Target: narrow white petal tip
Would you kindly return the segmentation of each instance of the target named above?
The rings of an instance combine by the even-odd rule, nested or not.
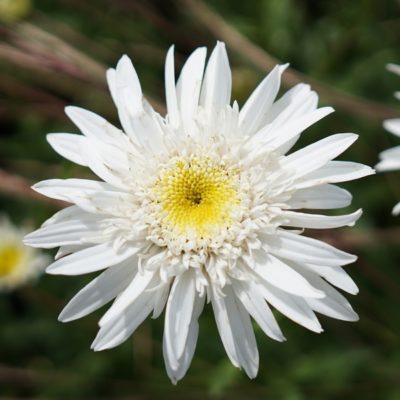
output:
[[[30,245],[31,238],[36,231],[32,232],[30,232],[30,233],[24,236],[22,240],[23,244],[28,245]]]
[[[107,345],[102,344],[100,339],[99,341],[98,337],[96,337],[92,343],[90,347],[90,349],[96,352],[101,351],[108,349]]]
[[[366,175],[372,175],[376,174],[376,170],[375,169],[368,166],[367,167],[369,170],[369,174]]]
[[[393,216],[398,216],[400,213],[400,203],[399,203],[393,208],[392,213]]]
[[[31,186],[31,189],[37,191],[39,188],[40,190],[41,185],[39,184],[42,182],[38,182]]]
[[[51,144],[54,139],[55,135],[58,135],[54,133],[48,133],[47,135],[46,133],[46,138],[47,142]]]
[[[171,52],[173,56],[175,50],[175,46],[174,44],[172,45],[168,48],[167,55],[171,54]]]
[[[132,62],[129,56],[125,54],[121,56],[117,64],[117,69],[119,65],[120,66],[121,66],[125,64],[132,64]]]
[[[172,384],[176,386],[178,382],[179,381],[175,378],[177,377],[169,376],[170,379]]]
[[[65,114],[71,119],[73,118],[74,114],[76,114],[81,109],[78,107],[69,105],[64,108]]]
[[[258,371],[258,370],[254,372],[253,371],[251,372],[246,372],[247,376],[251,379],[255,379],[257,377]]]
[[[354,318],[347,320],[350,322],[356,322],[360,320],[359,316],[355,311],[353,317]]]
[[[356,262],[358,258],[358,256],[350,254],[349,255],[349,262],[345,265],[350,264]]]
[[[57,319],[60,322],[65,323],[69,322],[73,320],[72,318],[69,318],[65,316],[63,310],[59,315]]]
[[[290,63],[287,63],[279,65],[279,69],[282,74],[290,65]]]
[[[333,107],[329,106],[327,107],[323,107],[324,111],[325,109],[327,113],[327,115],[336,111],[335,110]]]
[[[359,209],[352,214],[354,219],[353,220],[352,222],[347,225],[351,227],[353,226],[355,225],[355,224],[359,219],[362,215],[363,214],[363,210],[361,209]]]
[[[51,275],[55,275],[62,274],[62,272],[60,272],[58,268],[54,268],[50,265],[51,266],[48,266],[45,270],[46,273]]]
[[[354,286],[351,291],[348,291],[349,294],[353,295],[357,295],[359,293],[359,289],[354,283]]]
[[[27,235],[22,239],[22,243],[25,245],[32,247],[37,247],[41,248],[42,247],[41,244],[39,244],[35,243],[35,235],[36,231]]]

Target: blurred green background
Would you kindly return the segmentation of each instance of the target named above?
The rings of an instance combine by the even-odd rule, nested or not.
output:
[[[205,44],[211,49],[217,39],[226,40],[234,77],[234,96],[241,104],[258,82],[270,69],[265,55],[276,57],[310,78],[323,83],[321,104],[333,104],[338,111],[307,131],[300,142],[302,146],[335,132],[357,132],[361,138],[341,158],[376,165],[379,151],[396,144],[396,138],[382,130],[382,119],[400,113],[400,106],[393,97],[393,92],[400,87],[400,78],[384,70],[387,62],[400,63],[400,2],[396,0],[248,0],[191,1],[79,0],[0,0],[0,209],[17,224],[30,224],[37,227],[57,209],[53,205],[30,197],[24,185],[46,178],[88,177],[88,170],[61,159],[45,141],[46,132],[77,132],[62,111],[65,105],[72,104],[93,110],[117,124],[117,116],[106,88],[104,75],[105,67],[114,66],[123,52],[132,57],[146,94],[161,112],[163,108],[163,63],[167,48],[174,42],[178,67],[195,47]],[[163,318],[146,321],[129,341],[113,350],[94,354],[89,348],[102,310],[82,320],[64,325],[55,319],[70,297],[92,277],[44,276],[35,286],[23,288],[0,298],[0,398],[98,398],[151,399],[155,398],[194,399],[216,398],[239,399],[328,400],[333,399],[400,400],[399,298],[400,294],[400,219],[391,216],[391,209],[400,197],[400,171],[370,177],[344,186],[353,192],[354,202],[350,209],[364,208],[364,216],[355,228],[324,232],[308,232],[358,255],[360,259],[347,269],[360,287],[360,294],[350,299],[361,319],[356,323],[347,323],[320,317],[326,332],[318,336],[277,315],[288,341],[283,344],[267,339],[256,327],[261,359],[259,376],[252,382],[244,374],[231,366],[220,342],[209,306],[200,319],[200,336],[194,360],[186,377],[174,387],[164,371],[161,349]],[[238,31],[259,48],[254,58],[248,51],[254,48],[237,41]],[[293,83],[288,77],[286,87]]]

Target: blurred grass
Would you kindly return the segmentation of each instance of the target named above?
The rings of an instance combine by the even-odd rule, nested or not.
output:
[[[322,318],[325,333],[316,335],[278,316],[288,341],[282,344],[271,341],[257,330],[261,359],[260,374],[253,382],[229,364],[221,345],[209,306],[200,320],[200,337],[194,361],[185,379],[174,388],[164,373],[161,348],[163,320],[146,321],[130,341],[111,351],[94,353],[89,349],[101,312],[64,326],[55,320],[63,305],[90,278],[45,276],[37,285],[3,297],[0,303],[0,398],[121,398],[144,399],[161,397],[179,399],[230,398],[261,398],[291,400],[336,399],[396,400],[400,398],[400,356],[399,337],[400,255],[398,236],[353,244],[345,242],[347,230],[324,234],[359,255],[359,261],[348,269],[362,291],[351,299],[361,318],[359,323],[348,323]],[[63,114],[63,106],[73,104],[90,109],[117,123],[117,117],[106,88],[103,72],[106,66],[113,66],[123,52],[132,56],[146,94],[163,105],[163,58],[170,44],[175,43],[178,66],[195,46],[213,46],[216,39],[180,1],[68,0],[7,1],[15,7],[19,3],[24,10],[7,17],[4,10],[7,0],[0,1],[0,144],[0,168],[34,181],[47,178],[87,176],[87,171],[62,159],[52,151],[45,140],[45,133],[77,131]],[[384,69],[387,62],[400,63],[400,4],[394,0],[329,1],[295,0],[265,0],[244,2],[237,0],[210,1],[210,5],[230,24],[266,51],[308,76],[351,94],[396,107],[393,92],[400,87],[400,79]],[[354,131],[361,137],[343,158],[374,165],[379,151],[396,144],[396,139],[383,130],[379,118],[364,119],[350,108],[339,110],[307,131],[300,142],[301,146],[332,133]],[[394,172],[343,185],[355,194],[352,209],[363,207],[364,216],[353,232],[360,237],[377,229],[389,235],[400,221],[390,215],[391,208],[400,197],[399,173]],[[37,226],[56,210],[46,205],[0,193],[0,208],[18,223],[27,221]],[[267,71],[261,71],[237,52],[230,51],[234,79],[234,96],[241,104]]]

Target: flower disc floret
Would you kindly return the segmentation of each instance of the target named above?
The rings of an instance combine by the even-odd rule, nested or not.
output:
[[[206,157],[193,157],[186,159],[178,158],[162,168],[162,172],[153,189],[156,201],[159,206],[159,216],[162,224],[167,229],[171,229],[178,235],[185,235],[203,238],[208,237],[221,229],[228,228],[232,220],[232,212],[240,203],[237,180],[239,179],[239,172],[220,163],[216,163]]]

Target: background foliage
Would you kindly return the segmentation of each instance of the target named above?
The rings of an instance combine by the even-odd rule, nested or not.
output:
[[[326,333],[316,335],[277,315],[288,340],[285,344],[273,342],[257,330],[261,359],[260,373],[254,381],[248,380],[243,373],[231,366],[223,351],[209,306],[200,320],[200,337],[194,361],[186,377],[174,388],[164,372],[161,347],[163,320],[147,321],[138,329],[132,340],[111,351],[94,353],[88,348],[96,332],[100,312],[65,326],[55,320],[67,300],[90,278],[45,276],[35,285],[0,297],[0,397],[5,398],[123,398],[142,399],[159,398],[261,398],[290,400],[335,399],[395,400],[400,398],[399,295],[400,280],[399,219],[390,215],[391,208],[400,197],[399,173],[387,173],[345,185],[355,196],[351,209],[362,207],[365,214],[355,229],[312,233],[359,255],[359,260],[348,268],[360,288],[360,294],[351,300],[361,317],[358,323],[347,323],[321,318]],[[217,38],[191,1],[58,0],[0,0],[0,169],[0,209],[15,222],[38,226],[55,211],[55,206],[31,198],[19,176],[33,182],[46,178],[88,176],[88,171],[63,160],[51,150],[45,139],[45,133],[77,131],[62,113],[64,105],[75,104],[95,111],[116,123],[116,113],[106,89],[104,75],[105,66],[114,66],[121,54],[126,53],[133,58],[145,91],[162,111],[163,95],[163,62],[167,48],[175,42],[178,66],[195,46],[206,45],[211,49]],[[388,62],[400,63],[400,2],[395,0],[319,0],[209,0],[208,5],[227,23],[265,51],[312,78],[360,98],[358,106],[365,100],[380,102],[383,109],[362,114],[354,105],[342,107],[303,135],[301,146],[335,132],[357,132],[361,137],[345,155],[347,159],[374,165],[381,150],[396,144],[396,139],[382,129],[382,115],[392,115],[397,106],[393,91],[400,86],[400,79],[384,69]],[[233,50],[227,41],[234,77],[234,97],[241,103],[269,69],[256,64],[246,55],[246,48]],[[329,99],[322,95],[321,102],[327,104]]]

